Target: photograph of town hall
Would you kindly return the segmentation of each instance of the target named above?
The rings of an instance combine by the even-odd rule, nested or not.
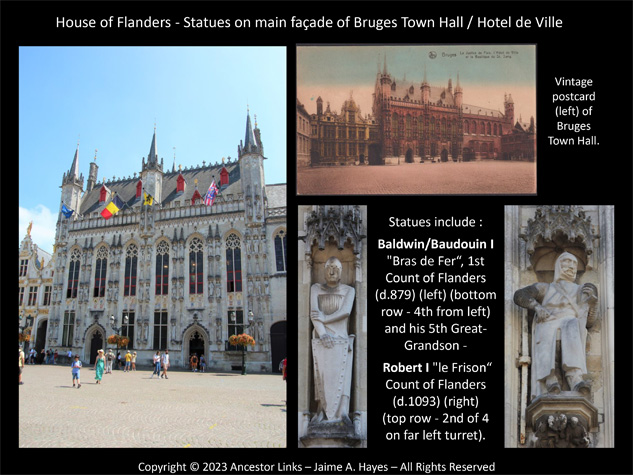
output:
[[[297,194],[432,194],[487,193],[532,194],[536,192],[536,48],[530,45],[430,45],[426,46],[301,46],[297,48],[297,87],[296,110]]]

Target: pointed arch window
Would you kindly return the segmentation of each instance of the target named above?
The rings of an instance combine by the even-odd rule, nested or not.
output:
[[[135,296],[136,294],[137,273],[138,253],[138,248],[135,244],[131,244],[126,251],[124,285],[124,296]]]
[[[107,247],[103,246],[98,249],[96,257],[95,268],[95,276],[93,293],[93,297],[104,297],[105,295],[108,253]]]
[[[227,277],[227,292],[241,292],[242,290],[241,250],[241,242],[239,237],[235,233],[231,233],[226,239],[226,255]]]
[[[156,295],[168,295],[169,287],[168,281],[169,279],[169,245],[166,241],[162,241],[157,245],[156,252],[156,282],[155,291]]]
[[[203,294],[203,245],[202,240],[196,237],[191,242],[189,248],[189,265],[190,287],[190,294]]]
[[[76,298],[77,296],[79,278],[80,258],[80,252],[78,249],[74,249],[71,253],[68,273],[67,298]]]
[[[287,248],[286,244],[287,242],[286,229],[281,229],[275,234],[274,239],[274,243],[276,264],[276,268],[278,272],[285,272],[287,268],[286,269],[287,257]]]

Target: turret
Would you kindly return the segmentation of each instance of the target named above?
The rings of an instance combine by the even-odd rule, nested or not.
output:
[[[257,127],[254,134],[251,125],[250,115],[247,110],[247,116],[245,138],[244,143],[240,142],[238,149],[241,182],[245,200],[247,225],[252,225],[261,224],[264,220],[264,199],[265,195],[264,188],[265,184],[263,162],[264,158],[260,132]]]
[[[459,78],[459,74],[457,74],[457,80],[454,95],[455,106],[459,108],[462,107],[463,103],[463,91],[460,85]]]
[[[323,114],[323,101],[321,97],[319,96],[317,99],[317,115],[320,116]]]
[[[504,100],[505,112],[506,120],[512,125],[514,125],[514,103],[512,98],[510,94],[504,96]]]
[[[90,163],[89,177],[88,178],[86,191],[88,192],[92,190],[97,183],[98,175],[98,165],[96,164],[97,154],[97,150],[95,150],[95,154],[93,162]]]
[[[154,131],[146,162],[143,158],[142,166],[141,179],[145,192],[152,196],[159,204],[162,200],[163,163],[162,158],[159,164],[158,159],[156,136],[156,127],[154,127]]]
[[[62,187],[62,201],[69,209],[78,210],[83,190],[84,176],[79,174],[78,161],[78,144],[77,146],[71,166],[68,172],[63,175],[61,189]]]

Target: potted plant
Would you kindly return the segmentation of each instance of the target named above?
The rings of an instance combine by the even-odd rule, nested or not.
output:
[[[237,335],[231,335],[229,338],[229,343],[234,346],[241,346],[242,350],[242,375],[246,375],[245,355],[246,347],[249,345],[253,347],[256,343],[253,337],[245,333]]]

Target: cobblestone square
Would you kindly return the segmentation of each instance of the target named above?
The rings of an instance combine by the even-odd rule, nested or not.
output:
[[[81,371],[81,388],[72,387],[71,367],[56,365],[27,365],[23,372],[24,384],[19,387],[19,447],[71,447],[194,448],[198,447],[207,448],[277,448],[286,446],[286,384],[279,374],[202,373],[180,370],[168,371],[168,379],[150,378],[152,371],[147,368],[128,373],[118,370],[105,374],[100,385],[95,384],[95,373],[90,365],[85,365]]]
[[[536,164],[532,162],[508,161],[475,161],[470,162],[421,163],[402,163],[398,165],[370,166],[348,166],[312,168],[299,168],[297,174],[297,190],[299,195],[344,195],[348,194],[387,195],[410,194],[422,195],[429,194],[536,194]]]

